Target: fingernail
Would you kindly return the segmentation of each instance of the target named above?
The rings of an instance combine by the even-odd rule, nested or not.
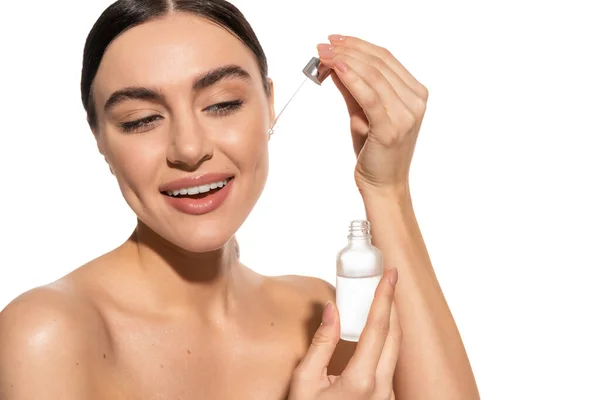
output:
[[[333,34],[328,37],[329,40],[333,42],[341,42],[345,40],[345,37],[342,35],[337,34]]]
[[[324,309],[322,317],[322,324],[326,326],[333,325],[334,321],[334,309],[332,301],[328,301]]]
[[[333,48],[334,47],[329,44],[319,44],[317,47],[318,52],[320,57],[325,58],[333,58],[335,55],[335,51],[334,53]]]
[[[339,60],[334,63],[334,68],[338,71],[343,73],[347,71],[348,69],[348,68],[347,64],[342,61],[339,61]]]
[[[388,277],[388,279],[390,283],[392,286],[393,288],[396,284],[398,279],[398,272],[396,268],[392,268],[392,271]]]

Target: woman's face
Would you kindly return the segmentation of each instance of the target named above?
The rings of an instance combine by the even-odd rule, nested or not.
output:
[[[99,148],[117,179],[125,199],[143,223],[166,240],[187,251],[204,252],[219,249],[235,234],[257,201],[265,185],[268,169],[268,128],[274,116],[272,97],[267,96],[254,54],[240,41],[224,29],[206,20],[190,14],[176,13],[164,18],[146,23],[128,30],[110,44],[99,67],[92,89],[98,117],[97,138]]]

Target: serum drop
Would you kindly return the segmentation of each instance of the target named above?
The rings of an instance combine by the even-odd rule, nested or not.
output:
[[[338,252],[337,259],[336,302],[340,317],[341,331],[341,340],[357,342],[365,326],[377,285],[383,276],[383,265],[381,252],[371,243],[370,224],[367,220],[356,220],[351,222],[348,237],[348,245]]]

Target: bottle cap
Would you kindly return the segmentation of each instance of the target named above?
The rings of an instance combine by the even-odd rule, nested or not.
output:
[[[313,57],[308,63],[303,70],[303,72],[308,78],[314,82],[319,85],[331,74],[331,69],[323,64],[322,66],[319,58]]]

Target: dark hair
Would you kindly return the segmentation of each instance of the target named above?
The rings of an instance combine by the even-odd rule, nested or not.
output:
[[[90,126],[95,129],[97,122],[97,116],[94,104],[91,87],[104,54],[110,43],[120,34],[133,27],[164,16],[173,11],[187,12],[207,19],[228,30],[248,47],[255,55],[267,94],[270,95],[270,88],[268,80],[268,67],[265,54],[255,33],[242,13],[233,5],[225,0],[118,0],[107,8],[98,19],[92,28],[86,40],[84,49],[81,82],[81,96]]]

